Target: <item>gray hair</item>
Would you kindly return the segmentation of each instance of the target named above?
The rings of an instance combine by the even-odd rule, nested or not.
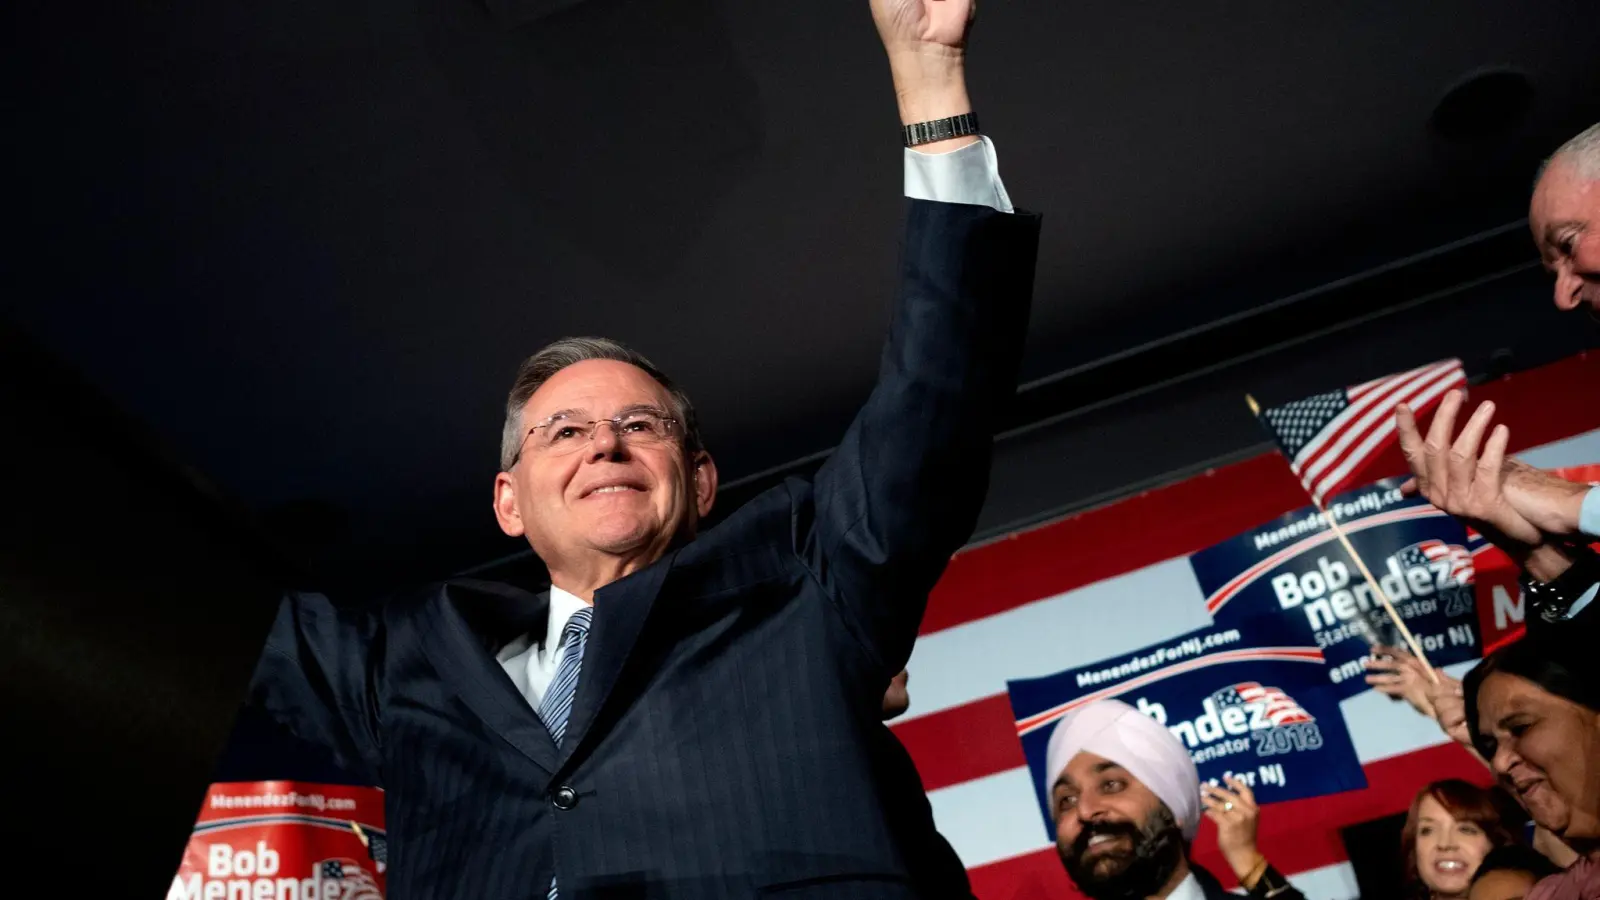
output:
[[[1540,178],[1551,164],[1559,160],[1571,163],[1579,175],[1586,179],[1600,179],[1600,123],[1595,123],[1560,146],[1541,166],[1538,173]]]
[[[507,400],[500,456],[501,471],[508,471],[514,465],[526,435],[523,419],[524,408],[533,394],[556,373],[571,365],[588,360],[611,360],[635,366],[649,375],[668,392],[675,407],[673,411],[683,429],[685,453],[692,456],[704,447],[693,405],[685,392],[643,355],[617,341],[596,337],[571,337],[551,342],[521,363]]]

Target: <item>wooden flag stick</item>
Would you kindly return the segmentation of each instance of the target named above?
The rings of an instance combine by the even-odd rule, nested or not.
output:
[[[1439,677],[1427,659],[1419,643],[1399,615],[1378,582],[1351,543],[1343,529],[1332,515],[1328,513],[1321,501],[1307,488],[1307,493],[1333,533],[1359,570],[1373,594],[1379,601],[1398,629],[1413,655],[1423,664],[1430,680],[1437,683]],[[1253,397],[1247,393],[1246,400],[1253,414],[1259,419],[1261,409]]]

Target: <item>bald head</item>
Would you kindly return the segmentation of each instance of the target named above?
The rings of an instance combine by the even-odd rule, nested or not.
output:
[[[1600,179],[1600,123],[1595,123],[1563,144],[1545,163],[1541,170],[1541,176],[1550,166],[1560,163],[1570,165],[1579,176],[1589,179]]]
[[[1564,144],[1546,163],[1536,184],[1529,211],[1529,223],[1544,266],[1555,277],[1554,302],[1562,311],[1587,307],[1600,316],[1600,123],[1587,129]]]

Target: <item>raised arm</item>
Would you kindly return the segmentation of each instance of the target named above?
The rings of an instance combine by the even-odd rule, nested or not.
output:
[[[797,530],[802,555],[888,676],[903,667],[919,626],[928,593],[954,551],[969,537],[986,491],[993,435],[1014,393],[1034,275],[1039,223],[1038,216],[1006,213],[984,206],[913,200],[908,212],[899,297],[875,388],[836,451],[814,479],[815,520]],[[965,44],[973,7],[967,0],[873,0],[873,13],[889,56],[903,120],[909,123],[968,112],[964,74]]]

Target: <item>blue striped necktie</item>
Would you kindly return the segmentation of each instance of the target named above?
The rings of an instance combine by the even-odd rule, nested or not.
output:
[[[572,708],[583,659],[587,636],[592,622],[593,606],[585,606],[573,613],[563,630],[562,637],[565,653],[553,679],[540,702],[539,714],[559,751]],[[556,882],[553,877],[548,896],[549,900],[559,900]]]

